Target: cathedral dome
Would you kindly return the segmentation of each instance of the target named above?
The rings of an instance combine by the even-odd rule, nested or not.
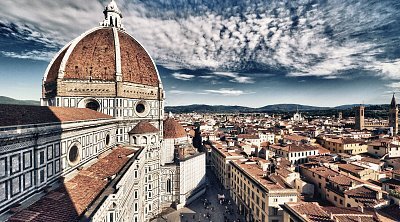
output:
[[[114,82],[118,81],[143,85],[154,86],[158,86],[159,82],[158,72],[150,56],[140,43],[122,29],[111,27],[97,27],[83,34],[65,46],[57,55],[49,65],[45,75],[44,83],[47,84],[61,80],[76,80]]]
[[[185,130],[180,123],[173,118],[170,117],[165,120],[163,125],[164,127],[164,137],[165,139],[169,139],[173,138],[173,139],[185,137],[187,136],[187,134]]]

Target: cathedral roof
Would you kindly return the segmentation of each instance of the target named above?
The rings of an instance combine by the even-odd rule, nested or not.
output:
[[[122,77],[121,81],[138,84],[153,86],[158,86],[159,82],[158,73],[152,59],[140,43],[127,33],[121,29],[117,29],[112,27],[97,27],[85,33],[68,44],[62,49],[49,65],[45,75],[44,83],[54,83],[57,79],[68,80],[108,81],[113,82],[117,81],[118,75]]]
[[[132,130],[127,133],[130,134],[142,134],[151,133],[155,133],[159,132],[159,130],[147,121],[141,121],[133,128],[132,129]]]
[[[164,135],[163,137],[167,139],[172,138],[177,138],[186,137],[187,135],[186,131],[185,130],[180,123],[173,118],[169,117],[164,122]]]
[[[12,222],[29,221],[80,221],[80,219],[89,207],[96,204],[96,200],[100,194],[108,192],[113,189],[106,190],[108,183],[107,179],[121,172],[130,158],[129,156],[135,152],[134,150],[125,148],[117,148],[112,150],[112,152],[105,156],[100,158],[98,161],[89,167],[78,172],[78,174],[71,179],[64,182],[61,186],[56,189],[51,191],[42,197],[36,202],[11,217],[8,221]]]
[[[108,115],[90,109],[84,108],[73,108],[46,106],[13,105],[2,104],[0,107],[0,127],[22,125],[40,124],[49,123],[58,123],[91,120],[108,119],[112,119],[112,117]]]

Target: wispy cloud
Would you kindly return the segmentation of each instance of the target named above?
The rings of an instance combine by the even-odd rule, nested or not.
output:
[[[172,94],[176,95],[180,95],[191,94],[194,92],[182,90],[170,90],[166,92]]]
[[[217,76],[224,77],[229,77],[231,82],[242,83],[254,83],[254,82],[253,78],[245,76],[242,76],[237,73],[229,72],[214,72],[213,74]]]
[[[27,59],[38,60],[47,61],[51,59],[54,55],[55,52],[42,51],[32,50],[33,51],[29,51],[19,52],[21,53],[14,52],[0,51],[0,54],[7,57],[23,59]]]
[[[173,73],[172,76],[177,79],[187,81],[185,80],[190,80],[194,78],[196,76],[194,75],[187,74],[177,73]]]
[[[212,90],[204,90],[205,93],[209,93],[214,94],[225,96],[238,96],[247,94],[251,94],[254,92],[246,92],[241,90],[237,90],[229,88],[220,88],[222,89]]]

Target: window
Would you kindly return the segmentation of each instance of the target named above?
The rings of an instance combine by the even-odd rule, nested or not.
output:
[[[274,216],[278,215],[278,208],[274,207],[272,209],[272,215],[276,215]]]
[[[112,211],[109,215],[109,222],[114,222],[114,214]]]
[[[106,139],[106,146],[109,146],[110,144],[110,136],[111,135],[107,134],[106,137],[105,141]]]
[[[145,110],[145,105],[141,103],[140,103],[136,105],[136,112],[141,113],[143,113]]]
[[[172,185],[171,183],[171,179],[168,179],[167,182],[167,192],[170,193],[171,193],[171,189]]]
[[[45,173],[43,168],[41,171],[40,169],[40,182],[43,183],[45,178]]]
[[[41,152],[40,152],[39,156],[39,160],[40,164],[44,164],[44,151],[43,151]]]
[[[78,149],[77,145],[73,145],[69,150],[68,155],[68,159],[71,165],[76,165],[79,161],[79,147]]]
[[[93,110],[98,111],[100,107],[100,104],[95,100],[90,100],[86,103],[85,108],[87,108]]]

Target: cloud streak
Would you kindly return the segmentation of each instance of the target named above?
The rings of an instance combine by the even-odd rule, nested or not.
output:
[[[173,73],[172,76],[177,79],[186,81],[189,80],[193,79],[195,76],[195,75],[186,74],[178,73]]]
[[[204,90],[205,93],[210,94],[215,94],[225,96],[239,96],[247,94],[251,94],[254,92],[246,92],[241,90],[237,90],[229,88],[220,88],[222,89],[212,90]]]

